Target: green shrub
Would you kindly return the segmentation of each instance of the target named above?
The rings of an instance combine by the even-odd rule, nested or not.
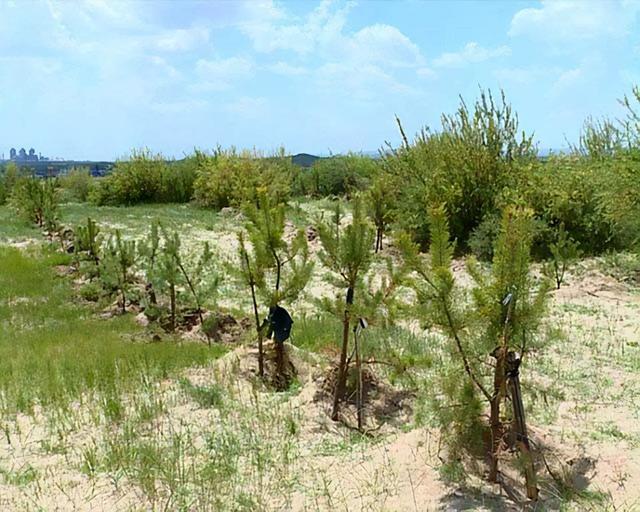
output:
[[[31,177],[20,177],[16,181],[11,190],[10,202],[12,206],[23,219],[45,229],[50,232],[55,231],[58,227],[58,205],[59,201],[58,197],[57,182],[53,179],[42,179]]]
[[[110,205],[147,203],[188,202],[193,194],[193,187],[196,175],[196,160],[193,156],[178,162],[167,161],[161,154],[153,154],[147,149],[133,150],[130,156],[117,162],[112,173],[98,182],[98,186],[90,193],[90,199],[99,205]]]
[[[469,247],[472,253],[481,261],[490,261],[493,257],[493,253],[495,242],[500,232],[501,220],[498,214],[491,213],[485,216],[481,223],[474,229],[469,238]]]
[[[62,189],[69,200],[80,202],[86,202],[94,183],[89,169],[85,167],[77,168],[73,167],[66,176],[62,176],[59,181]]]
[[[8,162],[0,174],[0,205],[5,204],[9,199],[12,193],[13,188],[20,177],[24,177],[26,173],[21,172],[20,170],[14,162]]]
[[[256,204],[258,196],[258,190],[262,189],[277,203],[286,202],[290,196],[292,179],[298,171],[282,150],[273,157],[263,157],[255,152],[244,151],[239,153],[233,148],[229,150],[218,149],[212,155],[197,151],[195,156],[197,175],[194,186],[194,198],[201,206],[217,209],[231,206],[238,207],[247,202]]]
[[[551,255],[550,246],[555,242],[556,230],[563,223],[568,234],[581,248],[586,254],[597,254],[613,249],[624,247],[628,242],[629,234],[622,231],[622,223],[615,220],[618,200],[612,189],[617,181],[619,173],[613,157],[602,161],[574,155],[561,155],[549,158],[545,161],[530,162],[523,166],[519,175],[519,184],[509,191],[514,199],[522,200],[533,209],[540,226],[536,235],[534,252],[537,257],[547,257]],[[638,185],[632,185],[638,190]]]
[[[496,214],[504,190],[513,186],[516,162],[535,160],[535,151],[531,137],[520,131],[517,116],[502,94],[500,101],[495,101],[490,92],[481,92],[471,111],[462,99],[458,110],[452,115],[443,115],[441,119],[442,127],[441,132],[431,132],[427,127],[410,143],[399,122],[403,143],[401,147],[386,153],[383,158],[383,169],[394,180],[399,196],[397,218],[399,225],[411,234],[415,241],[426,247],[428,240],[427,208],[433,204],[444,202],[452,236],[456,239],[460,248],[466,249],[471,234],[487,215]]]
[[[296,181],[294,188],[296,194],[318,197],[335,196],[350,196],[355,192],[367,189],[378,170],[378,163],[373,158],[355,154],[349,154],[344,156],[336,156],[317,160],[311,169],[303,170]]]

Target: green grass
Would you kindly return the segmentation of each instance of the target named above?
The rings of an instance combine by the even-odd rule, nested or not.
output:
[[[36,238],[40,236],[38,230],[27,222],[17,216],[14,210],[5,205],[0,205],[0,242],[5,242],[9,240],[13,240],[29,238]]]
[[[219,347],[209,348],[201,344],[169,342],[149,344],[144,341],[143,334],[130,315],[105,320],[97,318],[94,312],[76,303],[69,280],[57,276],[52,266],[63,262],[68,256],[34,251],[27,255],[17,249],[3,247],[0,252],[0,409],[7,411],[30,411],[34,405],[65,407],[74,401],[82,401],[93,393],[103,403],[105,415],[115,420],[120,418],[124,393],[138,389],[147,382],[165,378],[188,366],[203,365],[212,358],[218,357],[224,350]]]

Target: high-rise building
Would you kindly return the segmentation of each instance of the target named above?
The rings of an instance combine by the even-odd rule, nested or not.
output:
[[[16,160],[16,157],[17,153],[15,148],[11,148],[10,151],[10,160]]]

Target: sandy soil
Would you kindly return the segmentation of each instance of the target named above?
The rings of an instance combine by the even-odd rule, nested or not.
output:
[[[534,356],[528,366],[536,369],[530,380],[558,387],[561,393],[555,404],[558,413],[545,420],[540,412],[530,416],[532,436],[544,451],[554,472],[565,472],[579,490],[602,493],[612,510],[640,510],[640,294],[587,265],[581,272],[567,277],[567,284],[553,293],[547,325],[564,331],[562,343],[552,345],[546,355]],[[411,423],[410,406],[396,423],[385,423],[370,442],[353,444],[352,430],[328,419],[328,402],[318,398],[327,372],[325,360],[290,348],[299,375],[300,389],[286,399],[287,411],[298,419],[300,427],[296,449],[299,457],[290,465],[296,484],[283,501],[275,496],[266,508],[273,510],[340,510],[415,511],[440,510],[521,510],[499,486],[485,484],[479,476],[472,476],[465,486],[450,486],[441,480],[438,470],[439,432],[424,428],[404,430]],[[150,502],[126,477],[99,472],[90,478],[81,470],[84,450],[101,440],[105,426],[96,421],[90,398],[62,423],[39,409],[30,416],[21,415],[0,424],[0,510],[161,510],[163,504]],[[214,383],[232,391],[231,399],[246,407],[254,406],[256,392],[269,403],[271,391],[255,387],[256,356],[254,348],[239,347],[208,368],[193,368],[182,377],[197,387]],[[186,424],[198,442],[221,420],[215,410],[202,408],[182,392],[176,379],[162,382],[156,390],[168,406],[153,427],[159,431],[176,432]],[[190,236],[190,240],[209,240],[220,254],[236,253],[236,235],[203,231]],[[553,510],[559,506],[554,485],[543,478],[542,489],[543,499],[536,510]],[[309,297],[327,296],[334,293],[317,272],[301,305],[309,304]],[[456,262],[455,273],[462,283],[469,283],[463,262]],[[58,441],[52,424],[63,430]],[[583,510],[580,505],[568,504],[568,510]],[[311,241],[311,251],[318,251],[317,241]]]

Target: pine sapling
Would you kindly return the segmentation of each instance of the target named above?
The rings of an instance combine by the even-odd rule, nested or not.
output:
[[[532,280],[529,271],[530,246],[532,236],[531,213],[527,210],[509,207],[503,216],[501,232],[496,243],[491,274],[485,275],[471,259],[468,268],[476,284],[472,292],[472,307],[465,307],[461,289],[456,287],[451,265],[454,245],[449,241],[448,224],[444,207],[437,207],[430,210],[431,251],[429,263],[419,256],[418,247],[406,237],[402,237],[401,244],[407,266],[416,276],[412,283],[426,318],[451,341],[451,359],[461,366],[467,378],[465,383],[456,378],[455,373],[450,376],[451,380],[443,383],[442,397],[452,403],[462,401],[463,405],[454,415],[443,414],[445,431],[461,436],[466,428],[478,429],[483,411],[476,399],[479,392],[490,408],[490,450],[489,481],[498,482],[499,452],[504,433],[504,427],[500,414],[502,405],[512,378],[517,377],[517,369],[535,339],[535,334],[544,309],[547,288],[545,282],[537,287]],[[532,462],[527,450],[526,428],[520,432],[528,496],[536,500],[537,492]],[[441,407],[439,411],[446,411],[448,407]],[[524,424],[523,411],[520,415]]]
[[[575,262],[580,257],[580,251],[576,242],[568,235],[563,222],[559,226],[556,235],[556,241],[550,245],[550,249],[552,257],[551,261],[546,267],[547,274],[554,278],[556,289],[560,289],[567,271]]]
[[[388,175],[380,174],[374,181],[366,196],[367,207],[369,216],[376,228],[375,247],[375,253],[378,253],[383,247],[383,237],[393,217],[395,195],[394,193],[395,189]]]
[[[133,270],[136,260],[136,242],[132,240],[128,241],[123,239],[120,230],[116,230],[115,236],[110,237],[103,251],[104,256],[101,262],[102,269],[101,278],[105,283],[119,292],[120,296],[120,303],[122,315],[126,312],[126,303],[128,290],[133,280]]]
[[[374,232],[366,218],[361,198],[356,197],[353,202],[353,218],[351,223],[345,226],[342,224],[343,216],[340,206],[337,202],[331,222],[322,221],[318,223],[318,231],[323,250],[320,254],[321,261],[334,275],[331,281],[334,285],[347,290],[342,305],[342,319],[343,329],[341,350],[331,416],[334,421],[338,421],[340,402],[345,390],[348,363],[347,363],[350,329],[353,319],[354,294],[361,283],[371,263],[373,252]]]
[[[313,265],[309,258],[308,244],[303,230],[298,230],[289,241],[285,236],[285,204],[274,204],[265,189],[258,189],[257,205],[249,205],[244,209],[248,219],[246,226],[253,253],[250,257],[244,239],[240,238],[240,255],[243,281],[250,287],[254,304],[254,316],[258,308],[255,296],[256,290],[268,306],[268,314],[261,325],[257,325],[259,345],[263,336],[267,338],[274,337],[276,354],[277,382],[279,387],[285,387],[285,365],[284,340],[278,340],[273,330],[274,315],[282,303],[290,303],[297,299],[311,277]],[[259,352],[259,358],[264,357]]]

